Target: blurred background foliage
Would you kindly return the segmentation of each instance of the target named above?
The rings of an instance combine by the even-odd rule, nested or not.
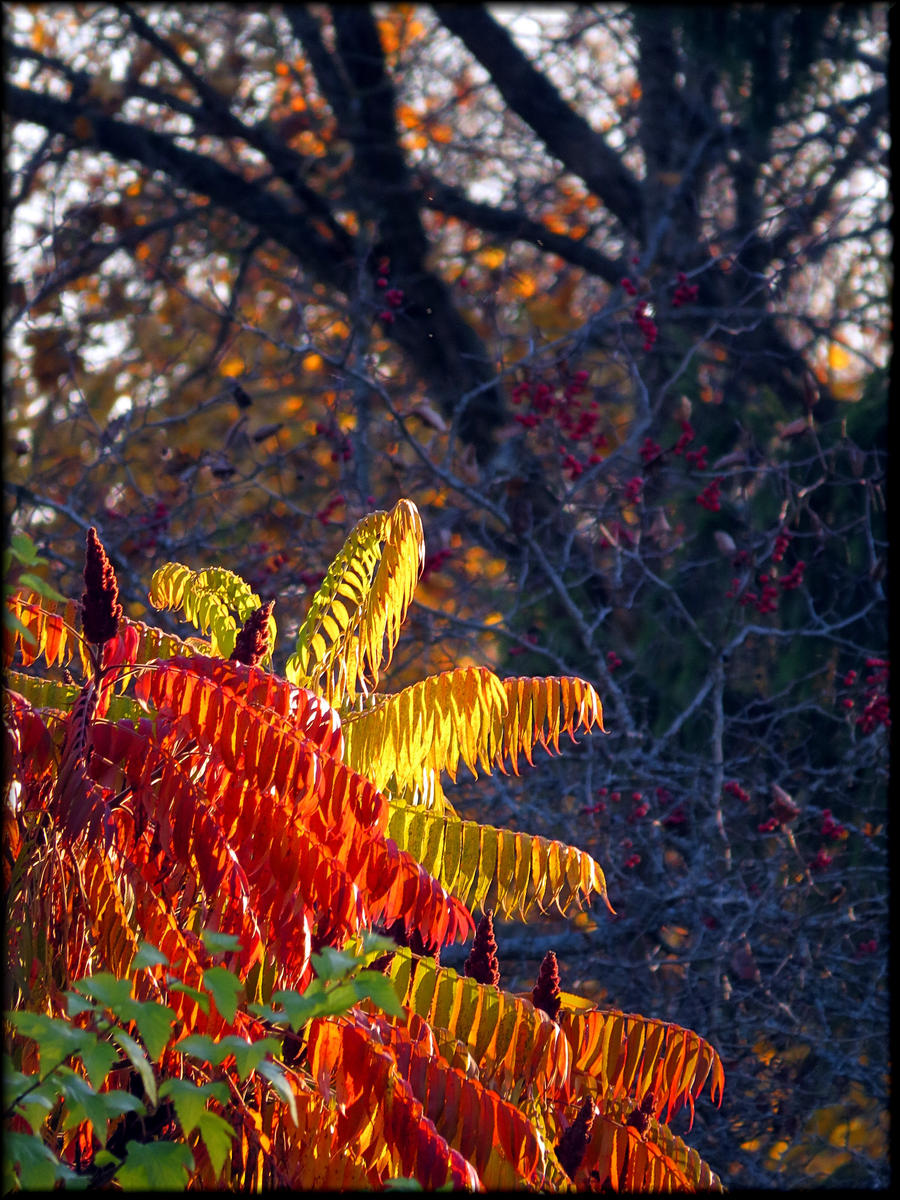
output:
[[[7,229],[5,495],[10,532],[30,534],[41,556],[31,570],[78,596],[84,529],[94,523],[113,557],[129,614],[143,616],[151,572],[165,560],[227,566],[276,603],[282,667],[310,597],[348,528],[363,514],[409,495],[423,512],[428,557],[389,687],[474,661],[510,674],[580,674],[601,690],[608,731],[522,781],[500,777],[471,801],[473,816],[588,847],[607,871],[616,919],[590,914],[498,938],[505,979],[528,989],[545,949],[557,949],[567,989],[694,1028],[721,1050],[728,1078],[721,1112],[698,1111],[691,1144],[733,1186],[883,1186],[887,1179],[887,782],[889,741],[885,497],[890,275],[886,5],[680,7],[615,5],[466,7],[10,4],[6,29]]]

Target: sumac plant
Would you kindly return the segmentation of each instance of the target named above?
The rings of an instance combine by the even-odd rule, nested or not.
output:
[[[170,1177],[206,1187],[378,1187],[403,1179],[426,1187],[632,1190],[720,1188],[719,1179],[667,1126],[677,1109],[693,1106],[704,1085],[720,1100],[725,1076],[718,1053],[697,1034],[660,1020],[598,1008],[561,990],[555,957],[549,954],[532,993],[506,992],[490,913],[525,920],[552,907],[562,914],[597,897],[609,905],[602,869],[587,853],[555,841],[462,820],[444,790],[463,765],[473,772],[516,771],[538,746],[558,751],[560,735],[603,729],[601,701],[591,684],[577,678],[499,678],[486,669],[463,666],[389,694],[378,690],[424,565],[424,539],[417,507],[403,499],[389,512],[373,512],[352,530],[313,598],[282,674],[270,669],[276,634],[273,609],[229,570],[166,564],[152,578],[150,601],[191,621],[197,635],[181,638],[126,617],[119,604],[115,572],[94,529],[88,536],[83,598],[65,603],[22,588],[8,596],[4,835],[8,973],[5,1120],[19,1147],[60,1166],[50,1179],[151,1181],[154,1150]],[[465,975],[439,965],[441,947],[476,933],[470,909],[483,914]],[[11,1185],[29,1175],[21,1162]]]

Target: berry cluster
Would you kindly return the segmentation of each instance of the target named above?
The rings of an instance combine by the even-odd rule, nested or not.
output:
[[[345,502],[345,497],[341,494],[337,494],[330,499],[323,509],[316,513],[316,517],[322,525],[327,524],[334,510]]]
[[[682,418],[679,423],[682,431],[672,450],[673,455],[679,456],[683,453],[687,464],[693,468],[701,470],[707,467],[706,455],[708,451],[708,446],[704,445],[697,450],[687,450],[686,448],[696,436],[695,430],[688,419]]]
[[[766,573],[762,573],[757,577],[761,592],[747,591],[741,596],[738,602],[742,607],[753,604],[759,613],[764,615],[776,611],[778,591],[773,577]],[[734,595],[733,589],[727,595]]]
[[[132,515],[127,515],[105,505],[104,514],[106,518],[116,521],[136,521],[140,529],[134,533],[134,546],[136,551],[151,556],[158,552],[159,539],[167,533],[170,519],[170,508],[165,502],[157,501],[151,511]]]
[[[652,349],[658,335],[658,329],[648,312],[648,302],[642,300],[636,306],[633,312],[633,319],[644,336],[643,350],[648,352]]]
[[[697,503],[711,512],[718,512],[721,508],[721,503],[720,496],[723,477],[715,477],[703,490],[696,498]]]
[[[432,572],[439,570],[445,562],[453,556],[453,550],[446,548],[436,551],[434,554],[426,555],[423,566],[420,578],[420,582],[424,582]]]
[[[891,724],[889,695],[887,687],[889,676],[889,660],[875,657],[865,659],[865,665],[871,673],[865,677],[865,692],[862,698],[864,711],[856,718],[856,724],[866,736],[880,726],[889,728]],[[854,687],[858,679],[857,671],[850,669],[843,678],[844,687]],[[845,696],[840,703],[848,710],[852,710],[858,701],[850,696]]]
[[[635,537],[626,526],[617,520],[610,522],[608,529],[614,538],[611,542],[604,537],[597,543],[602,550],[612,545],[618,546],[622,545],[631,546],[635,545]]]
[[[785,592],[798,589],[803,583],[806,564],[804,560],[798,560],[791,570],[781,577],[777,579],[774,571],[760,573],[757,578],[760,592],[749,590],[740,595],[742,582],[738,576],[732,578],[730,587],[725,594],[728,599],[738,598],[739,605],[743,607],[754,606],[761,615],[777,611],[778,588]],[[777,537],[771,558],[773,563],[781,562],[791,536],[782,530]],[[741,550],[732,561],[732,565],[736,568],[747,565],[751,559],[747,550]]]
[[[609,651],[607,654],[607,666],[610,671],[615,671],[618,667],[622,665],[623,660],[617,655],[615,651]]]
[[[723,790],[726,794],[731,795],[745,804],[749,803],[751,799],[750,794],[744,789],[740,785],[737,781],[731,780],[724,784]]]
[[[624,491],[624,498],[627,503],[634,503],[639,500],[643,486],[643,479],[639,476],[635,476],[626,483]]]
[[[595,803],[582,811],[588,814],[597,815],[605,813],[607,809],[606,804],[604,800],[599,800]],[[608,796],[608,788],[602,787],[596,792],[600,796]]]
[[[635,806],[625,819],[629,824],[633,824],[642,819],[649,813],[650,809],[649,803],[643,799],[642,792],[633,792],[631,798]]]
[[[771,557],[773,563],[778,563],[782,561],[787,548],[790,542],[792,536],[786,530],[782,528],[777,535]]]
[[[249,547],[250,552],[263,560],[248,577],[248,581],[254,591],[260,591],[267,579],[277,574],[289,561],[289,555],[281,550],[270,554],[270,542],[258,542]]]
[[[662,455],[662,447],[647,435],[642,443],[640,451],[640,456],[646,465]]]
[[[855,957],[862,957],[876,953],[878,949],[878,941],[873,938],[859,944],[857,948]]]
[[[848,837],[847,829],[833,818],[830,808],[823,810],[822,818],[821,835],[830,840],[842,840]]]
[[[800,587],[803,581],[806,564],[803,560],[798,560],[794,567],[784,576],[779,579],[779,585],[784,591],[794,590]]]
[[[402,289],[390,286],[389,278],[390,262],[389,257],[382,257],[378,264],[378,274],[375,282],[377,288],[384,290],[384,299],[388,307],[378,313],[378,319],[385,325],[392,325],[395,320],[395,311],[402,306],[404,299],[404,293]]]
[[[682,432],[672,449],[673,454],[677,456],[681,455],[696,435],[690,421],[685,418],[679,421]]]
[[[810,870],[815,872],[827,870],[831,865],[833,861],[833,857],[824,850],[820,849],[816,856],[808,865]]]
[[[600,404],[595,399],[585,403],[576,399],[587,390],[589,371],[579,369],[555,386],[545,380],[537,381],[528,379],[518,382],[512,389],[512,403],[517,406],[528,405],[529,411],[516,413],[513,419],[525,428],[531,429],[549,423],[566,439],[566,446],[560,446],[561,466],[573,481],[582,474],[587,466],[594,465],[602,460],[602,452],[609,445],[606,436],[597,429],[600,418]],[[567,447],[588,441],[590,451],[587,457],[580,457]]]
[[[684,304],[693,302],[697,298],[699,291],[698,285],[692,285],[687,283],[687,278],[684,272],[679,272],[677,277],[678,283],[673,296],[672,304],[673,308],[677,308]]]
[[[866,665],[872,672],[865,680],[867,691],[865,708],[861,716],[857,718],[857,724],[865,735],[870,733],[879,725],[890,727],[890,711],[887,687],[889,672],[889,660],[871,658],[866,660]]]
[[[683,805],[679,804],[662,818],[661,824],[667,828],[676,828],[682,825],[686,824],[688,817]]]
[[[326,423],[316,422],[314,429],[315,437],[324,436],[331,442],[334,448],[330,456],[332,462],[349,461],[353,455],[352,444],[348,435],[339,429],[334,420]]]
[[[539,640],[539,635],[537,631],[532,629],[527,632],[523,635],[525,641],[536,646]],[[527,647],[519,645],[510,647],[508,651],[509,656],[517,656],[528,652]]]

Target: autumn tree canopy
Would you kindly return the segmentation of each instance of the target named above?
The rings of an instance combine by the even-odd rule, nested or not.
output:
[[[875,954],[885,910],[883,823],[888,738],[884,498],[889,273],[886,7],[882,6],[284,6],[11,5],[5,34],[8,222],[6,513],[79,589],[85,530],[95,525],[116,564],[122,604],[132,618],[146,613],[146,580],[160,562],[225,562],[277,607],[280,630],[297,631],[325,567],[360,516],[410,495],[421,509],[429,555],[409,621],[415,635],[391,667],[395,685],[477,659],[501,673],[584,675],[602,694],[609,736],[570,754],[543,786],[498,782],[494,801],[504,813],[524,808],[551,835],[602,847],[639,898],[604,930],[606,964],[580,970],[654,996],[670,1017],[730,1041],[744,1091],[741,1152],[710,1117],[704,1154],[727,1181],[730,1162],[791,1183],[847,1171],[846,1182],[872,1182],[886,1084],[868,1071],[885,1028],[884,973]],[[846,1101],[848,1079],[864,1132],[850,1150],[833,1149],[830,1107]],[[778,1150],[788,1111],[801,1146]],[[572,953],[598,955],[579,932]],[[816,961],[831,972],[823,1002]]]

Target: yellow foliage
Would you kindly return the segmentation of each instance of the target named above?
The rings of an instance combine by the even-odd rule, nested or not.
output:
[[[537,285],[534,276],[528,273],[524,273],[515,276],[513,282],[514,291],[520,296],[527,299],[534,295],[537,289]]]
[[[477,256],[477,261],[490,269],[496,269],[502,265],[507,255],[503,249],[496,247],[488,247],[481,251]]]
[[[850,356],[845,348],[837,342],[833,342],[829,345],[828,352],[828,366],[833,371],[837,371],[845,369],[850,363]]]
[[[399,104],[396,111],[397,119],[402,127],[406,129],[414,129],[419,127],[422,122],[421,116],[411,106],[404,104]]]

